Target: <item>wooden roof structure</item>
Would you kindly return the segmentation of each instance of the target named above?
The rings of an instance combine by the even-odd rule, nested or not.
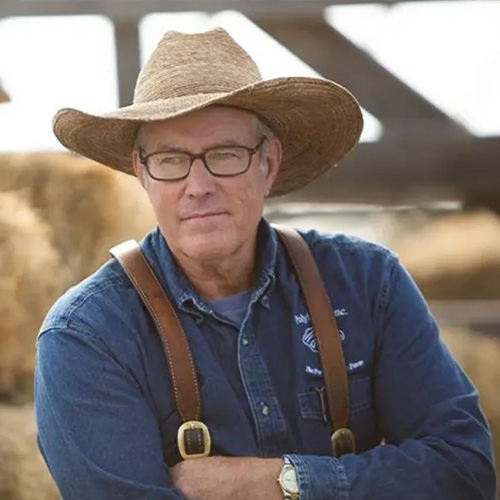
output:
[[[297,201],[403,204],[448,199],[473,199],[475,203],[500,206],[500,160],[500,137],[482,138],[472,135],[461,125],[398,78],[324,20],[324,9],[330,6],[373,3],[367,0],[91,0],[1,0],[0,5],[0,18],[9,16],[98,14],[108,17],[115,25],[120,105],[130,104],[140,64],[139,41],[139,20],[149,13],[189,11],[217,12],[228,9],[240,11],[323,76],[337,81],[353,92],[365,108],[380,120],[384,128],[383,139],[374,143],[362,143],[343,161],[338,169],[333,169],[320,179],[286,199]],[[380,4],[394,5],[395,0],[375,0]],[[409,0],[415,2],[430,2],[435,0]]]

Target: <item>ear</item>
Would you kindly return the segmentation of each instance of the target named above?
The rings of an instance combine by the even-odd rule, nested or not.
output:
[[[144,170],[144,167],[140,161],[139,152],[138,148],[134,148],[132,154],[132,158],[133,168],[135,175],[138,179],[145,190],[147,186],[147,177]]]
[[[266,153],[267,170],[266,177],[267,191],[268,195],[275,180],[278,174],[282,159],[282,146],[280,140],[276,138],[272,138],[269,142]]]

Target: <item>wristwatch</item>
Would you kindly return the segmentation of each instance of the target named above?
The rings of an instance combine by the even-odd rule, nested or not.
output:
[[[290,460],[285,455],[284,459],[284,463],[278,478],[278,482],[282,490],[283,494],[283,498],[286,500],[299,500],[299,486],[297,478],[297,474],[294,466]]]

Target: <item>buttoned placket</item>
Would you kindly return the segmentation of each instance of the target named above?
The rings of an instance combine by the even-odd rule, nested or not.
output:
[[[257,433],[257,437],[260,454],[264,457],[279,456],[288,446],[288,435],[286,421],[280,407],[268,369],[260,352],[255,333],[254,308],[261,306],[269,308],[268,296],[264,292],[269,286],[269,280],[265,280],[255,291],[250,302],[248,311],[239,331],[238,342],[238,363],[240,374],[252,412]]]
[[[255,307],[270,308],[269,294],[272,278],[267,276],[261,279],[252,295],[246,315],[238,332],[238,366],[243,385],[253,416],[259,452],[262,457],[277,457],[290,448],[286,422],[277,398],[268,369],[260,352],[254,332],[255,328],[253,311]],[[193,315],[199,327],[208,316],[213,320],[233,327],[238,330],[238,326],[227,319],[220,316],[205,304],[200,302],[192,295],[186,295],[181,309]]]

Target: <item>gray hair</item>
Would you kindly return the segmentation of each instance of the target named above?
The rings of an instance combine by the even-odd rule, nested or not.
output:
[[[266,124],[256,115],[254,115],[254,125],[256,133],[259,136],[264,136],[268,141],[274,138],[276,136],[275,135],[271,128]]]
[[[137,128],[137,129],[134,140],[133,146],[138,149],[142,149],[144,145],[143,129],[143,125],[144,124],[140,123]]]

